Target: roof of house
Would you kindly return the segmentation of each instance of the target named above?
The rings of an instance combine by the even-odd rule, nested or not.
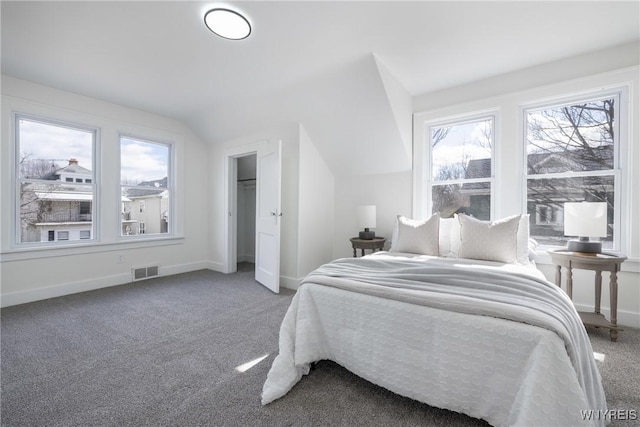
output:
[[[604,146],[586,149],[568,150],[557,152],[550,151],[528,154],[527,161],[529,174],[557,173],[571,171],[587,171],[609,169],[614,169],[614,152],[612,144]],[[465,173],[465,179],[491,178],[491,158],[469,160]],[[489,185],[485,182],[463,183],[460,191],[468,193],[481,194],[489,192]]]
[[[46,180],[58,180],[62,174],[74,174],[91,175],[92,171],[84,167],[79,165],[75,159],[71,159],[68,165],[64,167],[55,170],[42,178]]]
[[[149,197],[157,196],[158,197],[162,197],[166,194],[166,189],[164,188],[148,187],[150,188],[136,187],[133,187],[126,189],[126,196],[131,199]]]

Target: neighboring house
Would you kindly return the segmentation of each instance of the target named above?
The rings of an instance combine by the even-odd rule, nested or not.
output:
[[[31,182],[23,185],[21,197],[23,209],[21,216],[23,221],[22,234],[22,242],[60,241],[92,239],[93,235],[92,213],[93,209],[93,188],[82,184],[92,184],[92,171],[79,165],[77,160],[72,158],[67,166],[56,170],[42,177],[40,182]],[[160,180],[140,183],[137,187],[126,188],[122,197],[122,235],[168,233],[168,193],[166,189],[166,178]],[[53,181],[50,185],[45,181]]]
[[[81,166],[79,164],[78,160],[74,158],[70,158],[68,166],[58,169],[43,177],[44,180],[60,181],[70,183],[92,183],[92,171]]]
[[[126,197],[123,197],[123,212],[122,235],[168,233],[168,192],[165,188],[157,187],[144,188],[138,187],[126,189]]]
[[[551,239],[564,239],[564,202],[569,201],[609,201],[613,206],[614,190],[613,181],[604,180],[599,176],[579,178],[579,182],[572,182],[570,178],[548,179],[529,179],[527,195],[527,211],[530,215],[530,235],[535,236],[544,236]],[[593,171],[613,168],[613,151],[609,145],[601,148],[570,150],[558,152],[545,152],[529,154],[527,158],[528,173],[531,176],[578,170]],[[460,207],[454,212],[474,215],[475,210],[487,213],[490,200],[489,187],[487,183],[464,183],[460,189]],[[491,158],[470,160],[465,173],[465,179],[491,176]],[[608,215],[612,217],[612,206]]]
[[[23,184],[21,197],[23,209],[21,217],[26,224],[22,231],[22,241],[36,242],[41,241],[62,241],[91,239],[93,231],[92,215],[93,187],[78,184],[92,184],[92,171],[79,165],[78,160],[71,158],[67,166],[53,171],[40,179],[44,181],[56,181],[49,186],[44,182]]]
[[[122,235],[168,233],[168,221],[169,193],[167,189],[168,178],[167,177],[157,180],[141,182],[134,187],[123,187],[123,192]]]

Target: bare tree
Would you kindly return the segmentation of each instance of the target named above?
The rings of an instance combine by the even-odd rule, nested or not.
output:
[[[527,122],[528,170],[530,175],[605,170],[612,170],[614,166],[615,99],[611,98],[572,105],[550,108],[530,113]],[[565,201],[603,201],[608,203],[611,219],[614,199],[614,180],[612,176],[565,177],[556,178],[530,179],[528,185],[529,212],[537,214],[541,222],[553,223],[553,218],[545,218],[546,213],[561,212]],[[550,234],[559,232],[549,229]],[[551,209],[542,209],[546,206]]]
[[[435,128],[432,133],[432,148],[436,146],[441,141],[446,138],[451,129],[451,127],[441,127],[439,128]]]
[[[20,211],[21,241],[33,241],[37,239],[35,235],[35,223],[42,222],[45,215],[51,210],[51,202],[45,201],[38,197],[38,193],[51,193],[55,186],[34,180],[47,179],[55,171],[60,168],[55,161],[42,159],[31,159],[32,153],[21,153],[19,161],[20,178],[25,181],[20,181]]]

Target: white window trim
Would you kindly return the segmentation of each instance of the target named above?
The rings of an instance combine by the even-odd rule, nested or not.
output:
[[[614,166],[612,170],[581,172],[568,172],[553,174],[546,174],[532,175],[533,179],[566,178],[574,178],[586,176],[613,176],[616,183],[614,190],[614,220],[615,226],[613,236],[613,251],[628,253],[631,245],[627,230],[627,221],[623,222],[622,217],[631,219],[631,207],[629,201],[631,197],[631,189],[628,183],[629,172],[632,167],[632,162],[629,154],[631,118],[630,113],[629,85],[621,85],[597,90],[592,90],[552,97],[529,103],[524,103],[519,106],[520,127],[521,167],[523,174],[521,193],[523,213],[527,211],[527,182],[529,178],[527,164],[526,116],[528,111],[539,109],[610,98],[615,98],[617,103],[615,121],[614,142],[617,146],[617,153],[614,157]],[[547,250],[560,248],[559,246],[549,245],[539,245],[536,252],[546,255]],[[621,212],[625,212],[624,217]]]
[[[423,159],[424,123],[448,117],[460,117],[465,112],[496,108],[501,111],[497,135],[503,141],[496,155],[496,215],[500,217],[520,213],[526,203],[526,196],[523,192],[525,170],[523,170],[524,146],[523,116],[519,106],[531,106],[537,103],[563,99],[570,95],[580,98],[598,91],[608,92],[622,90],[620,106],[626,110],[627,123],[620,126],[620,147],[621,173],[618,197],[621,201],[621,252],[629,258],[622,264],[622,271],[640,273],[640,255],[638,251],[638,226],[632,214],[637,214],[638,205],[637,174],[634,169],[638,164],[638,138],[640,126],[638,111],[640,107],[638,66],[631,66],[573,79],[562,80],[548,84],[507,92],[494,91],[494,95],[474,97],[473,93],[465,100],[455,103],[448,103],[445,96],[436,95],[429,103],[432,107],[414,113],[413,128],[413,195],[412,202],[414,218],[422,214],[419,196],[424,192],[423,183],[419,174],[423,171]],[[551,261],[547,251],[539,247],[535,261],[539,265],[550,265]],[[519,182],[507,181],[518,176]],[[510,163],[501,162],[501,156]]]
[[[91,183],[80,184],[91,187],[93,192],[92,209],[92,222],[94,230],[91,239],[68,241],[63,241],[65,246],[85,245],[99,243],[99,232],[95,224],[99,223],[100,195],[96,177],[100,176],[100,163],[97,155],[100,151],[100,127],[81,123],[70,120],[56,118],[52,116],[28,113],[20,111],[11,111],[11,136],[10,153],[12,177],[11,182],[11,199],[13,205],[11,223],[12,230],[11,237],[11,250],[54,249],[60,245],[57,235],[54,241],[22,242],[20,237],[21,227],[20,223],[21,217],[18,187],[22,181],[19,177],[19,137],[18,132],[19,128],[18,123],[21,119],[39,122],[47,124],[81,130],[93,133],[92,160],[92,174]]]
[[[180,217],[177,208],[178,204],[177,200],[179,196],[176,184],[177,163],[176,158],[178,149],[177,146],[178,142],[173,140],[152,135],[143,136],[141,132],[119,132],[117,140],[118,147],[117,152],[117,198],[116,204],[118,212],[120,213],[122,180],[121,177],[121,142],[122,138],[128,138],[145,142],[167,146],[169,152],[168,157],[168,172],[167,189],[169,193],[169,201],[168,205],[169,217],[168,232],[164,233],[123,235],[122,232],[121,214],[118,214],[117,235],[116,240],[120,242],[143,240],[167,240],[179,237],[181,228],[178,222]]]
[[[0,261],[17,261],[107,252],[168,246],[184,243],[185,194],[184,189],[185,136],[182,132],[142,124],[132,123],[125,120],[87,112],[71,108],[34,101],[3,93],[2,98],[3,111],[2,120],[6,127],[6,145],[3,137],[2,157],[7,160],[7,168],[2,168],[1,190],[13,200],[6,210],[7,215],[0,217],[3,229],[7,233],[0,233],[1,246]],[[95,152],[100,154],[100,162],[96,161],[93,168],[95,180],[90,185],[96,185],[95,179],[100,179],[101,189],[96,190],[95,196],[103,202],[114,201],[97,205],[94,213],[93,236],[93,240],[80,240],[73,244],[53,241],[48,244],[16,244],[15,234],[16,214],[17,207],[14,203],[17,187],[15,171],[16,148],[15,139],[15,114],[40,119],[49,122],[59,122],[83,128],[97,129]],[[172,236],[152,235],[142,240],[128,239],[120,239],[121,215],[111,213],[112,203],[120,203],[115,199],[118,187],[111,188],[110,183],[119,184],[118,155],[116,145],[120,143],[117,136],[121,133],[132,135],[144,135],[148,138],[157,141],[170,141],[174,143],[173,185],[175,190],[173,203],[175,228]]]
[[[413,180],[414,184],[413,201],[413,218],[430,218],[433,203],[430,188],[434,185],[480,182],[489,182],[491,198],[490,205],[490,217],[494,218],[496,210],[497,188],[495,184],[499,175],[499,170],[496,166],[499,160],[500,146],[500,108],[492,108],[488,109],[476,110],[451,116],[425,120],[414,120],[414,137],[421,135],[418,144],[414,143],[414,157]],[[460,179],[444,181],[436,181],[432,180],[431,143],[431,128],[475,122],[488,118],[492,119],[493,135],[491,174],[490,178],[472,179]]]

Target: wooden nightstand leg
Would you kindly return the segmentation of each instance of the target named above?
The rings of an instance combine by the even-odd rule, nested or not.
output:
[[[555,278],[555,282],[556,286],[561,287],[561,275],[562,277],[561,268],[562,268],[561,265],[557,265],[556,267]]]
[[[601,306],[601,296],[602,280],[602,276],[601,271],[596,271],[595,276],[595,313],[600,314]]]
[[[365,248],[361,249],[361,256],[364,256],[365,254],[365,249],[363,249]]]
[[[567,290],[566,292],[570,299],[572,299],[572,269],[569,265],[569,267],[567,267],[567,277],[566,282]]]
[[[353,250],[353,256],[354,258],[357,257],[356,247],[354,245]]]
[[[612,270],[610,277],[610,321],[611,325],[615,328],[617,325],[617,299],[618,289],[617,278],[617,274],[616,270]],[[617,341],[618,335],[617,329],[611,329],[610,332],[610,337],[612,341]]]

